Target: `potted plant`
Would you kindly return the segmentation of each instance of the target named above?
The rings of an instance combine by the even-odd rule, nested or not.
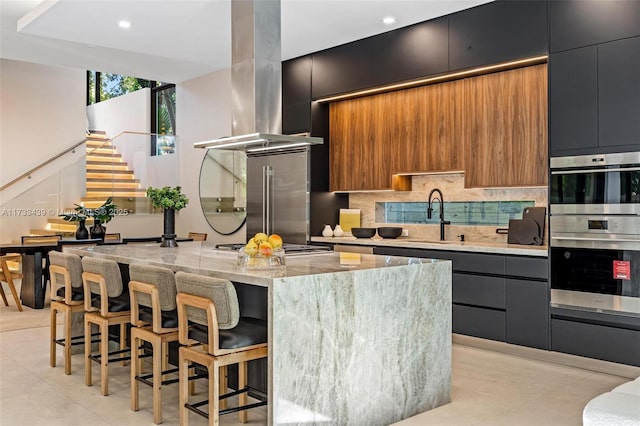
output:
[[[177,247],[175,228],[175,212],[180,210],[186,207],[189,200],[187,196],[181,192],[181,186],[172,187],[165,186],[161,188],[155,188],[151,187],[147,188],[146,194],[155,208],[162,208],[164,212],[164,232],[162,238],[161,247]]]
[[[110,197],[100,206],[93,209],[85,209],[86,214],[94,219],[94,223],[90,230],[91,238],[97,238],[104,239],[104,235],[107,229],[102,225],[110,222],[116,212],[117,206],[113,202],[112,196]]]
[[[81,240],[89,238],[89,232],[87,229],[85,224],[87,217],[82,211],[83,207],[76,204],[76,208],[72,211],[66,212],[60,216],[66,221],[71,222],[78,222],[75,235],[76,240]]]
[[[90,234],[91,238],[99,238],[103,240],[106,228],[101,225],[108,223],[116,213],[117,207],[113,202],[112,197],[109,197],[102,205],[96,208],[89,208],[76,204],[74,210],[61,215],[65,221],[73,222],[75,221],[79,222],[76,232],[76,239],[86,239],[90,236],[86,228],[85,223],[86,219],[91,217],[94,221],[90,229]]]

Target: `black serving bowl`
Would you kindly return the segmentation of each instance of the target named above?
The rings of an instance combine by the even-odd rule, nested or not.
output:
[[[402,228],[400,227],[378,227],[377,230],[378,235],[383,238],[390,238],[392,239],[401,236],[402,232]]]
[[[351,234],[357,238],[369,238],[373,237],[376,233],[376,228],[351,228]]]

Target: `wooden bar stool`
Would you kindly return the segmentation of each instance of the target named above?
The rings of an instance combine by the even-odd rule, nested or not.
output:
[[[12,266],[15,264],[19,264],[21,261],[21,256],[18,254],[10,254],[6,255],[0,256],[0,281],[5,282],[6,282],[13,297],[19,311],[22,312],[23,310],[22,304],[13,280],[14,279],[23,278],[18,266]],[[0,282],[0,294],[4,302],[5,306],[9,306],[8,300]]]
[[[218,425],[220,415],[239,411],[239,418],[242,423],[247,421],[247,410],[268,404],[266,400],[247,405],[247,394],[250,389],[247,385],[247,361],[268,357],[268,353],[266,321],[247,317],[240,317],[238,298],[233,284],[228,280],[203,276],[177,271],[176,276],[180,344],[185,345],[179,348],[179,401],[180,425],[188,425],[188,409],[208,419],[208,425]],[[207,369],[208,385],[208,400],[195,403],[189,403],[189,371],[198,365]],[[220,367],[238,363],[238,390],[221,396],[220,375]],[[220,400],[238,394],[238,407],[220,409]],[[207,404],[209,405],[208,413],[199,408]]]
[[[92,386],[92,374],[91,361],[100,363],[101,389],[103,395],[108,395],[108,363],[114,361],[122,361],[123,365],[131,357],[125,355],[130,351],[126,346],[126,325],[131,323],[129,291],[124,291],[119,265],[114,261],[99,258],[85,257],[82,259],[85,312],[85,385]],[[109,329],[111,325],[120,325],[119,342],[119,350],[109,352]],[[98,327],[100,335],[100,348],[98,356],[92,354],[91,345],[92,323]],[[117,358],[109,359],[113,355],[117,355]]]
[[[168,343],[178,341],[178,321],[176,305],[176,285],[173,271],[160,267],[132,264],[129,268],[130,277],[129,288],[131,303],[131,321],[132,325],[131,334],[132,359],[131,366],[131,407],[133,411],[139,411],[139,381],[153,387],[153,413],[154,423],[158,424],[162,422],[162,400],[161,389],[163,385],[177,383],[179,379],[163,380],[164,375],[178,372],[178,368],[168,369]],[[150,344],[152,352],[152,374],[141,375],[141,350],[144,354],[143,342]]]
[[[84,335],[72,336],[72,318],[74,313],[84,313],[85,308],[82,278],[82,263],[80,257],[74,254],[68,254],[55,251],[49,252],[50,265],[49,269],[51,280],[50,347],[50,367],[56,367],[56,344],[62,345],[64,349],[64,356],[65,374],[71,375],[71,346],[83,343]],[[64,339],[57,339],[57,325],[56,321],[58,311],[64,315]]]

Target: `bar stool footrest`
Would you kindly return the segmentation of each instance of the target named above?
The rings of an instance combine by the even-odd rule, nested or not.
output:
[[[146,375],[140,375],[135,377],[136,380],[141,382],[149,386],[153,386],[153,381],[148,379],[152,378],[154,374],[148,374]],[[179,379],[168,379],[161,381],[161,385],[166,385],[180,382]],[[161,372],[161,376],[162,375],[170,374],[179,372],[179,368],[175,368],[167,370]]]
[[[266,399],[259,399],[259,402],[248,404],[241,406],[224,409],[219,411],[219,416],[223,415],[237,412],[255,408],[267,405],[268,403]],[[205,400],[200,402],[190,404],[185,402],[184,406],[191,411],[196,413],[208,419],[210,415],[198,408],[209,403],[209,400]],[[240,390],[234,391],[220,396],[219,399],[221,400],[244,393],[248,392],[252,390],[257,391],[257,390],[250,387],[247,387]]]

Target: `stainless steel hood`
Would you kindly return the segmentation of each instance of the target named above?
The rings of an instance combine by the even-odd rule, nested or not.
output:
[[[281,135],[282,86],[281,51],[281,15],[280,0],[231,0],[232,36],[232,63],[231,78],[232,100],[232,136],[194,143],[195,148],[213,148],[229,150],[240,150],[250,152],[282,149],[292,146],[323,144],[323,138],[293,135]]]

